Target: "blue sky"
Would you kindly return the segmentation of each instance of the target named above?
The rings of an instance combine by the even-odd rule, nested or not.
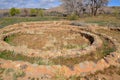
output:
[[[109,6],[120,6],[120,0],[111,0],[108,5]]]
[[[6,9],[14,7],[17,8],[49,8],[59,6],[61,4],[59,0],[0,0],[0,9]],[[109,2],[109,6],[120,6],[120,0],[112,0]]]

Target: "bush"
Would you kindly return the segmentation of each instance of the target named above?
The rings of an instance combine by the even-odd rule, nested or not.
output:
[[[20,10],[15,8],[11,8],[10,10],[10,14],[11,16],[15,16],[16,14],[20,14]]]
[[[39,11],[38,9],[38,16],[39,16],[43,17],[44,15],[44,10],[40,9]]]
[[[68,15],[67,18],[69,20],[78,20],[79,18],[79,16],[75,14],[70,14],[72,15]]]
[[[36,9],[31,9],[30,12],[31,16],[37,16],[37,12],[38,13]]]
[[[10,15],[13,16],[16,14],[16,9],[15,8],[11,8],[10,11]]]

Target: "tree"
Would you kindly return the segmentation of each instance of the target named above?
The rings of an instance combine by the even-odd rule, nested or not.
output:
[[[26,9],[24,9],[25,16],[28,16],[28,10]]]
[[[97,14],[97,12],[101,7],[106,6],[109,0],[61,0],[63,4],[63,5],[67,11],[68,14],[73,14],[74,13],[78,15],[80,15],[82,13],[83,15],[84,12],[90,10],[88,9],[92,10],[89,12],[94,16],[98,15]]]
[[[100,9],[102,7],[107,5],[109,0],[85,0],[89,3],[87,3],[90,7],[92,16],[96,16],[97,14],[98,9]]]
[[[10,14],[11,16],[15,16],[16,14],[20,14],[20,10],[15,8],[11,8],[10,10]]]
[[[16,9],[15,8],[11,8],[10,11],[10,15],[13,16],[16,14]]]
[[[82,1],[84,0],[62,0],[63,5],[67,11],[67,12],[69,15],[72,14],[80,15],[80,13],[81,13],[83,9],[83,6]]]

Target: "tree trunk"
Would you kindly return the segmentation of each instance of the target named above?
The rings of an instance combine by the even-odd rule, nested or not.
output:
[[[97,7],[94,11],[94,16],[98,15],[97,14],[98,9]]]

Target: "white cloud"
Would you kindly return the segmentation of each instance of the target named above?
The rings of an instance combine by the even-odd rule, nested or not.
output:
[[[59,0],[1,0],[0,3],[0,9],[10,8],[14,7],[19,8],[48,8],[58,6],[60,4]]]

